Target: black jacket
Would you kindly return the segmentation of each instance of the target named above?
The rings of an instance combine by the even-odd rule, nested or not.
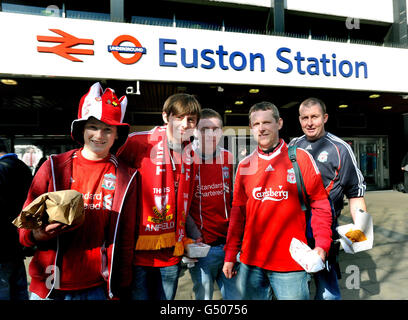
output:
[[[401,163],[401,167],[405,167],[403,166],[408,165],[408,151],[403,158]]]
[[[17,228],[11,223],[18,215],[21,211],[29,189],[32,179],[32,174],[30,170],[23,161],[19,160],[15,154],[11,154],[9,153],[0,158],[0,262],[12,261],[21,258],[23,255],[21,246],[19,243]]]

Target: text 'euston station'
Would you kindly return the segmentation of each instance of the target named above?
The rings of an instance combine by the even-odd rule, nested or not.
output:
[[[265,72],[265,67],[266,59],[264,54],[259,52],[246,54],[239,51],[235,51],[231,52],[225,49],[223,45],[218,45],[218,49],[187,49],[177,45],[177,39],[167,39],[159,38],[159,62],[161,67],[175,67],[212,69],[217,67],[223,70],[229,70],[230,68],[236,71],[241,71],[248,67],[251,72],[256,71]],[[273,63],[277,72],[284,74],[295,72],[301,75],[310,75],[332,77],[340,76],[346,78],[352,77],[359,78],[368,78],[368,66],[366,62],[362,61],[350,61],[346,59],[337,59],[336,53],[323,53],[318,57],[305,57],[301,52],[285,47],[279,47],[274,55],[266,55],[268,58],[272,56],[277,59]]]

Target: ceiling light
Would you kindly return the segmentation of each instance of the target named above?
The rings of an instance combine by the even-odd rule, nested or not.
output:
[[[249,91],[249,93],[259,93],[259,89],[255,88],[251,88]]]
[[[240,100],[236,100],[238,101],[235,101],[235,105],[242,105],[244,102]]]
[[[374,99],[374,98],[378,98],[381,96],[378,94],[373,94],[368,97]]]
[[[339,108],[346,108],[349,106],[345,104],[341,104],[343,105],[339,105]]]
[[[17,81],[13,79],[1,79],[1,83],[2,83],[6,85],[17,85]]]
[[[218,86],[217,89],[218,92],[223,92],[224,90],[224,88],[220,86]]]
[[[187,91],[187,87],[183,86],[177,86],[177,91],[183,93]]]
[[[232,110],[228,110],[230,109],[226,110],[225,109],[225,113],[232,113]]]
[[[281,109],[288,109],[299,104],[299,102],[297,101],[293,101],[291,102],[290,102],[282,106],[281,105]]]
[[[389,110],[392,109],[392,106],[385,106],[381,109],[385,110]]]

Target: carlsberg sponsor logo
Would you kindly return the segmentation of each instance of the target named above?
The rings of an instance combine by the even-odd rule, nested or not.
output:
[[[255,200],[261,200],[262,202],[266,200],[276,201],[280,201],[288,199],[288,191],[282,190],[282,186],[278,186],[280,190],[273,190],[273,188],[265,188],[262,192],[262,187],[258,187],[254,188],[252,194]]]

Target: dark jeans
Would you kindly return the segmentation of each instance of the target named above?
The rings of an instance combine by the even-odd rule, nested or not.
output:
[[[176,265],[165,267],[133,266],[133,278],[131,288],[131,299],[136,300],[174,300],[178,285],[178,280],[181,269],[180,262]]]
[[[193,267],[189,269],[192,281],[193,281],[193,292],[194,290],[196,300],[213,300],[214,282],[217,282],[224,300],[240,300],[241,296],[237,286],[237,275],[231,279],[227,279],[222,271],[225,256],[224,245],[222,244],[217,246],[212,246],[207,256],[202,258],[198,258],[198,262]]]
[[[242,292],[242,298],[245,300],[272,300],[273,295],[279,300],[309,300],[309,285],[310,275],[304,271],[288,272],[277,272],[271,271],[254,266],[247,265],[241,262],[238,274],[239,288]]]
[[[315,300],[341,300],[341,294],[336,271],[333,265],[329,270],[325,269],[321,271],[316,273],[313,275],[316,287],[316,291]]]
[[[30,294],[30,300],[57,300],[55,301],[64,300],[106,300],[107,298],[106,291],[104,286],[99,286],[81,290],[67,290],[69,291],[57,290],[53,291],[51,295],[53,297],[44,298],[44,299],[40,297],[36,294],[32,292]]]

